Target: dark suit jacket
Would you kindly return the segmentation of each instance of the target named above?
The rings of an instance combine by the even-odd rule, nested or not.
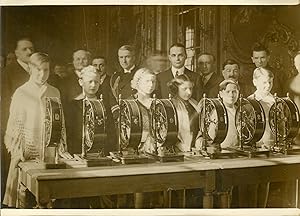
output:
[[[167,83],[173,79],[174,77],[170,67],[170,69],[167,70],[157,75],[157,97],[160,98],[168,98],[169,96],[169,89],[167,85]],[[199,87],[200,75],[189,70],[190,69],[185,68],[184,72],[194,84],[193,93],[192,97],[197,100],[198,100],[198,93]]]
[[[133,92],[133,90],[131,87],[131,81],[135,73],[138,69],[137,65],[131,72],[132,73],[125,73],[122,71],[118,71],[116,72],[111,76],[110,85],[112,89],[112,91],[118,97],[119,94],[121,94],[122,99],[125,99],[131,96]]]
[[[82,88],[79,84],[78,79],[79,79],[75,72],[62,79],[61,84],[61,85],[59,88],[59,89],[61,93],[61,98],[63,106],[64,107],[72,100],[77,96],[82,93]]]
[[[203,85],[202,79],[200,82],[202,87],[202,93],[199,89],[200,96],[198,97],[202,98],[204,92],[206,95],[206,97],[211,98],[216,98],[218,96],[219,90],[219,85],[223,80],[224,78],[221,76],[215,73],[214,72],[208,81],[207,81],[206,85]]]
[[[11,101],[11,98],[17,88],[24,84],[27,80],[28,81],[30,76],[28,72],[24,70],[20,64],[16,61],[15,60],[12,64],[8,65],[7,66],[3,71],[1,75],[1,93],[2,97],[1,104],[1,123],[3,131],[4,133],[6,126],[7,122],[9,113],[9,109]]]

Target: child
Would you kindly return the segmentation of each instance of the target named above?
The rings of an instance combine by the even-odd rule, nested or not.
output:
[[[173,97],[172,100],[176,109],[178,118],[178,139],[179,141],[176,146],[178,151],[183,152],[189,152],[195,145],[196,138],[198,134],[199,128],[199,116],[198,112],[197,103],[194,99],[191,98],[193,90],[193,82],[190,81],[189,77],[183,74],[175,78],[168,83],[169,90]]]
[[[142,112],[143,126],[142,139],[139,148],[140,151],[144,152],[144,151],[152,153],[155,151],[154,146],[154,140],[150,133],[150,107],[153,99],[151,97],[156,85],[156,76],[151,70],[144,68],[140,68],[142,69],[137,70],[132,80],[131,81],[131,87],[137,91],[135,97],[138,101],[140,106],[141,114]]]
[[[18,162],[23,161],[30,160],[39,158],[42,148],[42,132],[45,116],[45,97],[55,97],[60,98],[60,93],[56,88],[48,84],[47,80],[49,76],[49,59],[47,54],[39,53],[35,53],[31,55],[29,64],[30,72],[30,79],[16,90],[12,98],[8,123],[4,142],[8,151],[11,155],[11,160],[4,199],[2,203],[10,207],[18,207],[17,198],[18,176]],[[59,154],[62,155],[66,148],[65,134],[63,134],[59,148]]]
[[[100,75],[95,67],[90,65],[91,66],[84,67],[81,72],[81,76],[79,80],[78,79],[79,84],[82,88],[82,92],[77,96],[71,100],[67,107],[66,118],[67,116],[67,131],[68,145],[68,149],[71,154],[82,154],[82,143],[83,111],[83,100],[86,99],[91,100],[95,100],[99,99]],[[106,122],[107,130],[109,131],[108,135],[107,142],[105,142],[104,151],[103,153],[108,154],[108,150],[113,150],[111,140],[115,140],[115,137],[110,137],[115,135],[114,127],[112,121],[111,122],[112,116],[110,110],[107,106],[106,101],[107,103],[107,98],[103,98],[103,102],[105,106],[108,120]]]
[[[176,109],[177,114],[178,118],[178,141],[175,148],[176,152],[190,152],[195,145],[197,136],[199,131],[199,116],[198,112],[197,103],[193,98],[192,100],[193,87],[194,85],[187,75],[183,74],[178,76],[172,80],[168,84],[169,90],[173,97],[172,101]],[[200,207],[199,204],[203,202],[201,200],[203,195],[201,189],[186,189],[185,192],[187,198],[186,201],[186,207],[193,208]],[[172,191],[172,207],[180,207],[183,202],[184,191],[182,190]]]
[[[273,81],[274,77],[272,72],[266,69],[262,68],[256,68],[253,73],[253,83],[257,90],[251,95],[247,98],[254,99],[258,101],[259,101],[263,108],[265,113],[266,121],[266,126],[265,131],[262,138],[261,139],[258,143],[259,146],[266,149],[270,149],[272,143],[274,143],[274,136],[271,131],[269,124],[269,111],[271,107],[275,102],[275,97],[271,94],[271,90],[273,85]]]
[[[240,90],[239,86],[235,81],[231,80],[223,80],[219,85],[219,94],[222,99],[223,103],[225,106],[227,112],[228,118],[228,131],[224,141],[221,144],[221,149],[228,148],[228,147],[233,148],[237,146],[239,141],[238,137],[239,137],[236,129],[235,124],[236,104],[239,96],[239,92]]]
[[[235,125],[236,104],[239,96],[239,92],[240,90],[239,86],[236,82],[231,79],[226,79],[219,84],[219,94],[226,109],[228,116],[228,131],[226,136],[224,140],[220,145],[221,149],[230,148],[228,147],[233,148],[237,146],[239,141],[238,136],[239,138]],[[208,129],[208,135],[212,138],[214,138],[216,134],[215,127],[211,127],[209,128]],[[215,146],[210,146],[206,149],[211,153],[216,153],[220,150]],[[216,111],[213,111],[210,117],[212,121],[216,121]],[[196,146],[197,149],[201,149],[203,148],[202,144],[203,140],[203,138],[201,138],[200,146]],[[201,102],[199,105],[202,106]]]
[[[269,111],[271,107],[275,102],[275,97],[271,94],[271,90],[273,85],[273,79],[274,77],[272,72],[264,68],[256,68],[253,73],[253,83],[257,90],[251,95],[247,98],[254,99],[260,102],[264,110],[266,119],[266,126],[265,131],[261,140],[257,143],[259,147],[266,149],[270,149],[272,143],[274,143],[274,136],[271,131],[269,124]],[[268,197],[269,189],[269,182],[264,184],[253,185],[241,186],[239,188],[240,198],[240,207],[266,207]]]
[[[77,96],[68,104],[68,108],[66,113],[67,119],[67,129],[68,145],[68,149],[71,154],[82,154],[82,140],[83,118],[83,100],[86,99],[90,101],[99,99],[98,92],[100,84],[100,75],[95,67],[90,65],[90,66],[85,67],[81,70],[80,79],[78,80],[79,84],[82,88],[82,92]],[[102,197],[74,198],[71,201],[71,208],[110,208],[114,205],[109,196],[100,196]],[[112,143],[110,142],[111,138],[110,137],[114,134],[112,122],[109,118],[106,122],[108,134],[107,135],[107,139],[103,146],[104,154],[108,154],[108,149]],[[106,114],[111,110],[107,109]],[[104,104],[105,103],[106,99],[103,99]]]

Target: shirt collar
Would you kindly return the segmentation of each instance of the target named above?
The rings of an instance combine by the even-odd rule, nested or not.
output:
[[[18,59],[17,60],[17,61],[24,70],[29,73],[29,65],[22,61]]]
[[[100,84],[101,86],[103,82],[107,75],[104,73],[100,78]]]
[[[267,101],[274,102],[275,102],[274,96],[270,93],[266,94],[268,95],[263,95],[258,91],[256,90],[254,93],[255,99],[258,101],[262,101],[260,100],[267,102]]]
[[[135,67],[135,65],[133,65],[129,70],[125,69],[124,68],[124,73],[131,73],[132,71]]]
[[[171,69],[172,73],[174,77],[176,76],[176,72],[178,72],[178,75],[180,75],[184,74],[185,67],[183,66],[182,68],[178,69],[172,66]]]

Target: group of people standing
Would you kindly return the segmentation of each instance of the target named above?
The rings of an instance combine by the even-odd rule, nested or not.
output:
[[[220,96],[227,110],[229,121],[229,128],[227,136],[220,146],[224,148],[237,145],[238,137],[234,122],[237,101],[240,93],[245,97],[254,98],[261,102],[266,114],[275,101],[272,93],[276,92],[280,96],[285,95],[287,91],[281,75],[268,65],[270,53],[264,46],[258,45],[253,48],[252,60],[256,67],[253,73],[253,81],[245,82],[241,80],[240,65],[234,60],[228,59],[224,62],[221,73],[217,73],[215,65],[216,60],[213,54],[203,52],[197,59],[197,73],[185,68],[185,61],[187,57],[185,46],[179,43],[173,44],[169,49],[168,57],[171,65],[169,69],[158,74],[148,68],[136,66],[136,53],[134,47],[129,45],[122,45],[118,51],[118,58],[121,69],[110,76],[106,73],[106,59],[102,56],[93,57],[89,51],[81,49],[73,53],[73,71],[66,76],[56,75],[50,75],[50,60],[47,54],[34,51],[33,42],[27,38],[23,38],[17,41],[15,50],[16,60],[5,68],[2,74],[2,100],[1,104],[2,116],[2,131],[4,143],[10,155],[10,159],[6,156],[2,157],[2,164],[6,164],[10,161],[10,165],[8,174],[2,172],[2,182],[8,175],[3,203],[9,207],[17,207],[17,185],[18,181],[17,164],[22,161],[36,158],[40,155],[45,104],[44,100],[47,96],[61,98],[66,125],[66,133],[62,136],[59,154],[65,158],[71,158],[73,153],[81,153],[82,129],[82,101],[102,98],[105,106],[108,119],[108,141],[105,148],[107,152],[117,150],[117,132],[114,124],[118,119],[118,99],[137,99],[143,114],[143,133],[141,143],[139,147],[139,151],[153,151],[153,138],[150,132],[149,113],[154,93],[159,98],[171,98],[176,109],[179,123],[178,140],[176,147],[177,152],[188,152],[193,148],[202,149],[201,135],[199,131],[199,102],[204,94],[211,99]],[[266,130],[264,135],[259,145],[264,148],[269,148],[273,138],[270,130]],[[290,87],[296,95],[300,92],[295,80],[299,80],[297,76]],[[266,207],[266,195],[263,204],[247,204],[239,207]],[[298,71],[300,70],[298,54],[295,58],[295,65]]]

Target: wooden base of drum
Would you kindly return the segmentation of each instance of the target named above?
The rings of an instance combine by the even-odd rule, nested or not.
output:
[[[245,156],[249,158],[258,157],[256,156],[265,155],[267,157],[271,156],[270,155],[270,150],[260,149],[259,148],[255,149],[254,149],[250,147],[244,147],[243,149],[239,148],[229,148],[230,150],[234,152],[238,155],[243,156]]]
[[[134,154],[122,155],[118,152],[110,152],[110,157],[115,161],[121,162],[123,164],[133,164],[148,163],[152,163],[156,161],[153,159],[143,154],[138,154],[140,155]]]
[[[273,153],[277,153],[287,155],[295,155],[300,154],[300,146],[297,146],[293,145],[293,146],[288,148],[288,147],[281,146],[283,147],[279,148],[281,147],[277,147],[273,148],[272,154]]]
[[[172,153],[167,153],[163,155],[155,155],[157,154],[149,153],[147,151],[147,154],[154,158],[156,160],[162,162],[177,162],[184,161],[184,155]]]
[[[74,154],[74,158],[78,161],[85,165],[87,167],[104,166],[108,166],[112,165],[112,160],[110,158],[106,157],[99,157],[99,154],[97,153],[90,153],[84,158],[82,158],[82,156],[78,154]]]
[[[65,169],[66,167],[66,163],[62,162],[52,163],[41,162],[41,163],[45,169]]]
[[[217,152],[208,154],[208,157],[211,159],[229,158],[233,158],[237,157],[237,156],[236,152],[226,149],[223,149],[219,152]]]

